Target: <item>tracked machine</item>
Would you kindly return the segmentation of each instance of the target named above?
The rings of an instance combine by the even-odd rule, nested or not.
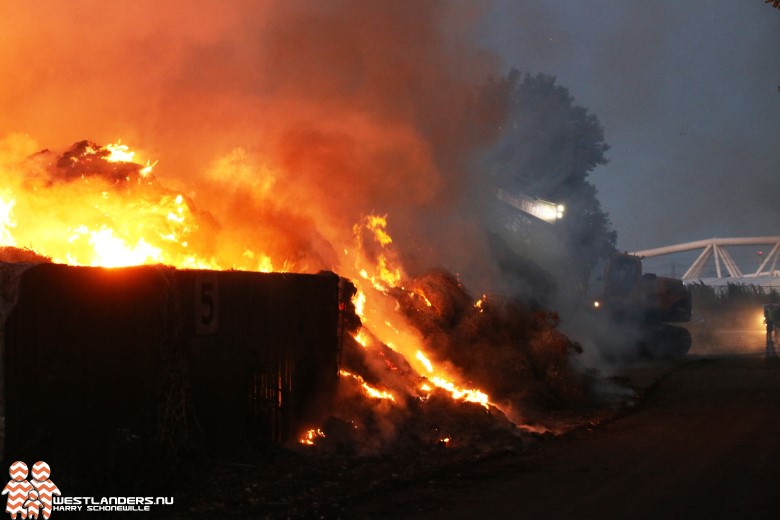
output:
[[[650,273],[643,273],[642,258],[625,253],[616,253],[610,258],[605,267],[602,294],[593,304],[597,312],[611,320],[611,325],[618,328],[637,344],[639,354],[646,357],[678,357],[686,354],[691,346],[691,335],[687,329],[676,324],[689,322],[691,318],[692,304],[691,294],[679,279],[658,276]]]

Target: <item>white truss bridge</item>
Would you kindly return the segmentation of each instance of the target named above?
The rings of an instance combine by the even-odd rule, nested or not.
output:
[[[701,250],[701,252],[681,277],[684,282],[702,282],[708,285],[719,286],[731,283],[772,287],[780,287],[780,271],[777,266],[780,261],[780,236],[762,236],[764,237],[715,238],[638,251],[631,253],[647,258]],[[769,253],[762,253],[758,266],[752,265],[743,269],[734,260],[727,247],[760,246]],[[716,277],[711,276],[713,262]],[[706,273],[706,277],[701,276]]]

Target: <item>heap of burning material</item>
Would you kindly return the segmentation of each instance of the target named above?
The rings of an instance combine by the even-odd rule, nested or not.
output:
[[[282,217],[291,213],[275,204],[270,190],[258,192],[240,221],[199,209],[188,194],[167,188],[150,172],[155,164],[137,162],[127,146],[118,144],[104,146],[81,140],[61,154],[45,150],[14,164],[5,165],[2,173],[7,185],[0,193],[0,246],[28,246],[56,264],[111,267],[149,264],[191,269],[265,271],[293,269],[302,273],[329,270],[352,280],[356,287],[341,296],[341,365],[332,372],[340,378],[339,399],[334,409],[322,409],[315,420],[290,435],[306,444],[347,443],[360,452],[378,452],[397,445],[429,444],[450,446],[497,437],[496,430],[515,437],[519,426],[540,422],[541,411],[574,404],[583,392],[582,382],[568,367],[567,358],[579,348],[557,331],[555,315],[514,302],[472,297],[453,276],[441,271],[414,278],[406,273],[402,254],[390,233],[388,215],[363,215],[350,227],[331,223],[327,233],[303,232],[287,218],[267,218],[270,206]],[[37,260],[35,253],[27,252],[11,261]],[[313,213],[306,222],[330,222]],[[272,386],[270,378],[261,383],[266,390]],[[276,395],[268,389],[263,398]],[[306,248],[305,257],[295,252]],[[249,236],[242,232],[252,226]]]
[[[474,300],[453,276],[444,272],[432,272],[412,281],[405,289],[392,292],[402,312],[422,335],[432,359],[419,352],[418,357],[429,364],[451,364],[458,367],[472,390],[462,389],[424,370],[418,372],[404,356],[381,342],[365,340],[362,331],[355,330],[344,338],[339,396],[335,411],[310,440],[323,448],[363,454],[385,452],[416,445],[475,446],[489,450],[506,446],[518,440],[525,423],[543,424],[545,415],[551,408],[562,409],[575,407],[582,403],[586,393],[586,381],[568,365],[569,356],[580,351],[580,347],[557,330],[557,317],[552,313],[531,309],[521,303],[483,298]]]
[[[151,173],[153,164],[142,165],[133,161],[134,153],[122,144],[102,146],[83,139],[61,154],[48,150],[37,152],[18,164],[5,165],[2,174],[4,185],[0,193],[0,246],[26,246],[56,263],[91,266],[114,267],[145,264],[163,264],[189,268],[220,269],[213,257],[213,238],[218,227],[211,214],[198,210],[191,199],[180,192],[166,188]]]
[[[475,300],[455,277],[445,272],[431,272],[412,281],[409,285],[410,291],[425,295],[426,303],[421,304],[419,299],[407,297],[411,292],[397,293],[398,300],[405,315],[422,334],[435,361],[448,360],[462,369],[463,375],[490,395],[492,400],[528,414],[572,405],[580,401],[584,391],[580,377],[569,365],[569,355],[581,352],[581,346],[568,338],[557,329],[558,317],[555,313],[533,308],[522,302],[484,296]]]
[[[496,406],[486,406],[453,398],[451,392],[437,387],[414,370],[402,356],[385,346],[379,346],[368,351],[352,339],[345,342],[339,390],[332,415],[323,421],[319,437],[314,441],[321,448],[347,454],[371,455],[417,449],[422,446],[465,447],[489,451],[497,446],[518,445],[522,443],[521,432]]]

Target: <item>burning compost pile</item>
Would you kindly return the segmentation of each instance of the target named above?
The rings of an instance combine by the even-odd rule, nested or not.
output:
[[[508,132],[514,96],[499,55],[483,47],[481,18],[486,6],[449,2],[281,1],[277,2],[182,3],[136,2],[101,5],[49,3],[35,11],[20,3],[8,3],[5,15],[16,22],[4,31],[6,52],[0,68],[11,79],[0,90],[4,118],[0,124],[0,261],[40,262],[121,269],[118,279],[126,266],[163,265],[185,270],[182,280],[205,270],[300,274],[334,272],[334,293],[351,283],[354,290],[344,302],[341,347],[336,400],[301,430],[293,432],[282,466],[253,474],[275,500],[291,461],[300,455],[302,476],[320,467],[323,481],[348,478],[352,463],[330,453],[385,454],[389,460],[409,446],[407,461],[415,461],[422,445],[450,457],[457,447],[495,447],[523,441],[522,431],[558,431],[589,402],[589,378],[569,368],[580,347],[560,333],[552,310],[522,300],[553,301],[553,269],[530,269],[531,256],[494,242],[486,214],[495,201],[496,173],[482,159]],[[249,480],[243,477],[209,496],[211,502],[242,493]],[[202,484],[192,497],[208,497],[214,473],[204,470]],[[393,460],[377,479],[388,478],[404,464]],[[214,367],[203,361],[202,380],[216,380]],[[561,142],[546,126],[538,129],[548,142]],[[555,149],[552,153],[567,172],[571,161]],[[152,306],[144,306],[154,324],[162,323]],[[221,340],[210,336],[213,350],[223,354]],[[165,308],[175,308],[176,298],[165,297]],[[237,343],[252,343],[232,329]],[[181,308],[196,305],[188,295]],[[256,370],[242,365],[236,375]],[[177,336],[161,326],[167,339]],[[536,144],[517,142],[523,150]]]
[[[346,376],[337,405],[337,417],[330,420],[321,432],[323,445],[381,450],[387,446],[424,445],[481,446],[504,445],[508,438],[523,430],[540,431],[563,428],[551,418],[550,412],[581,404],[585,397],[585,381],[568,366],[568,357],[582,349],[556,329],[557,315],[543,310],[535,310],[518,301],[493,300],[485,296],[474,300],[452,273],[432,271],[408,282],[408,287],[391,289],[390,294],[397,303],[399,312],[419,335],[427,351],[418,350],[409,359],[361,329],[345,343],[342,374]],[[459,385],[450,379],[456,374]]]
[[[350,244],[331,244],[344,252],[340,262],[325,266],[274,256],[279,244],[295,244],[301,240],[298,228],[282,229],[273,220],[259,236],[277,234],[274,240],[249,246],[238,231],[226,228],[219,218],[198,208],[186,193],[164,187],[152,173],[154,164],[134,162],[134,153],[122,144],[103,146],[82,140],[60,154],[44,149],[17,163],[3,165],[4,188],[0,195],[0,259],[7,262],[50,262],[109,267],[162,263],[180,268],[261,271],[284,269],[303,272],[312,267],[327,267],[350,279],[350,303],[344,313],[339,395],[331,408],[322,410],[322,423],[299,435],[301,445],[318,445],[321,449],[374,454],[401,446],[434,445],[451,446],[496,442],[519,435],[523,428],[535,431],[559,428],[550,411],[574,408],[586,399],[585,380],[570,368],[568,359],[581,348],[558,331],[556,314],[518,301],[487,295],[473,297],[455,274],[439,269],[412,276],[405,272],[386,216],[366,215],[352,226]]]

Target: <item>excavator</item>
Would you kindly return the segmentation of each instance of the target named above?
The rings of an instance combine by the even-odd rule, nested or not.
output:
[[[647,357],[678,357],[687,353],[691,346],[691,335],[687,329],[673,324],[689,322],[691,318],[692,306],[691,294],[680,280],[643,272],[642,258],[628,253],[614,253],[605,266],[602,293],[594,302],[594,308],[601,314],[605,314],[611,321],[613,326],[626,330],[630,330],[637,339],[640,355]]]

